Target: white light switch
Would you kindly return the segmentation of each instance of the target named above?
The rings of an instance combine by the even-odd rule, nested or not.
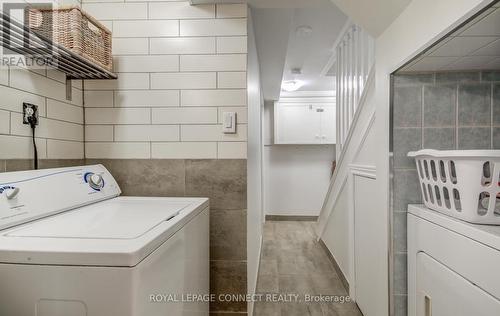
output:
[[[236,133],[236,112],[223,112],[223,133],[228,134],[232,134]]]

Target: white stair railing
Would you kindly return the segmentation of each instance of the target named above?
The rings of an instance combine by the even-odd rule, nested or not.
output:
[[[336,63],[337,67],[336,82],[337,99],[336,103],[337,107],[337,159],[340,157],[355,116],[361,95],[362,95],[370,70],[374,63],[374,55],[375,51],[374,44],[374,39],[360,27],[354,24],[347,28],[342,36],[336,49]]]

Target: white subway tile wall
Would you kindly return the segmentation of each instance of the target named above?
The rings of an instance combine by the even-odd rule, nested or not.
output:
[[[151,149],[152,158],[159,159],[183,159],[187,157],[195,157],[199,159],[214,159],[218,157],[217,142],[165,142],[163,143],[151,143],[152,148]]]
[[[31,103],[38,106],[40,122],[36,129],[36,141],[39,158],[66,159],[64,158],[79,159],[84,158],[84,140],[83,97],[81,81],[73,81],[72,88],[72,99],[67,101],[66,96],[65,74],[53,69],[37,69],[33,67],[29,69],[17,67],[0,66],[0,159],[29,159],[33,158],[32,132],[29,126],[22,123],[23,102]]]
[[[219,37],[217,40],[217,52],[220,53],[243,53],[243,54],[247,52],[247,38],[246,36],[244,37]]]
[[[247,6],[222,6],[217,9],[217,15],[216,13],[217,18],[243,18],[247,17]]]
[[[143,56],[118,56],[114,57],[114,68],[116,72],[128,73],[135,72],[175,72],[179,71],[179,57],[175,55]]]
[[[84,94],[85,106],[88,107],[113,107],[114,100],[113,97],[113,91],[85,91]]]
[[[217,80],[216,73],[208,72],[203,72],[199,73],[194,72],[190,73],[151,73],[151,88],[154,89],[215,89]]]
[[[0,134],[9,134],[10,132],[10,111],[0,110]]]
[[[222,19],[210,20],[204,19],[206,20],[185,20],[180,22],[180,36],[229,36],[246,35],[247,31],[247,26],[246,19]]]
[[[226,54],[222,55],[182,55],[180,58],[180,67],[181,71],[246,71],[247,61],[246,54]]]
[[[241,159],[246,158],[247,152],[247,147],[246,142],[220,142],[222,143],[218,143],[218,150],[219,158],[224,159]]]
[[[85,140],[88,141],[99,141],[112,142],[114,139],[114,126],[112,125],[88,125],[86,126],[85,127]]]
[[[115,22],[108,21],[108,23],[112,23],[113,33],[114,38],[124,37],[150,37],[175,36],[179,36],[179,25],[178,21],[174,20],[137,20],[133,21],[113,21]]]
[[[76,123],[81,125],[84,124],[83,117],[83,107],[70,105],[66,103],[51,99],[47,99],[47,117],[49,118]]]
[[[47,139],[47,159],[78,159],[84,156],[84,149],[83,142],[75,142]]]
[[[152,109],[152,124],[218,124],[217,108],[186,108],[176,107],[174,108],[158,108]]]
[[[175,106],[179,106],[179,90],[142,90],[138,91],[128,90],[114,90],[114,107],[158,107]]]
[[[149,11],[149,19],[173,19],[175,20],[180,19],[215,18],[215,5],[201,5],[191,6],[189,1],[179,1],[177,2],[154,2],[148,3]]]
[[[10,135],[0,135],[0,159],[29,159],[34,157],[32,141],[30,137],[22,137]],[[40,138],[36,138],[36,142],[38,153],[38,158],[42,159],[47,157],[47,139]]]
[[[247,122],[246,70],[247,64],[247,6],[242,4],[201,5],[191,6],[188,1],[143,1],[83,0],[83,9],[102,21],[113,33],[114,70],[118,73],[118,79],[111,81],[84,81],[85,117],[85,157],[90,158],[235,159],[246,158]],[[222,134],[222,115],[224,111],[236,111],[238,121],[237,134]],[[55,116],[66,115],[66,124],[77,124],[78,114],[70,109],[61,110],[56,103],[50,102],[47,106],[48,115]],[[67,132],[67,138],[76,136]],[[57,145],[49,144],[49,150]],[[65,154],[63,150],[59,150],[61,155]],[[28,85],[27,90],[34,89]]]
[[[140,142],[116,142],[112,143],[106,142],[87,142],[85,148],[85,154],[86,158],[92,159],[103,158],[103,157],[111,159],[149,159],[151,155],[150,143]]]
[[[9,72],[7,68],[0,68],[0,84],[3,85],[8,85],[9,76]]]
[[[91,14],[95,18],[99,20],[119,20],[148,19],[148,3],[108,3],[103,1],[98,3],[90,3],[82,5],[83,9]],[[87,1],[82,1],[83,4]]]
[[[216,51],[216,39],[212,37],[197,37],[185,38],[179,37],[177,38],[151,38],[150,43],[150,50],[151,54],[214,54]]]
[[[46,71],[43,71],[44,74],[40,74],[36,72],[14,67],[10,67],[9,84],[10,87],[29,92],[38,95],[66,102],[74,105],[83,106],[83,101],[81,91],[74,87],[72,87],[73,93],[72,100],[68,101],[66,99],[66,84],[46,76]]]
[[[218,72],[217,82],[218,84],[218,88],[226,89],[237,88],[241,88],[245,89],[247,84],[247,76],[246,72]]]

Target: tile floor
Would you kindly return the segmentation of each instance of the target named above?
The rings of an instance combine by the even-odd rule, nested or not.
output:
[[[303,299],[305,294],[318,295],[332,295],[345,296],[347,292],[323,248],[316,240],[314,229],[315,222],[283,221],[267,221],[264,228],[263,246],[257,288],[259,294],[275,293],[280,294],[299,294],[299,298]],[[256,316],[362,316],[355,303],[311,303],[303,302],[283,303],[267,302],[256,302],[254,314]]]

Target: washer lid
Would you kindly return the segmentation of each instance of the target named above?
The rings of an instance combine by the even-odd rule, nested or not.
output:
[[[134,267],[153,252],[174,234],[182,233],[182,228],[193,219],[209,207],[207,198],[173,198],[117,197],[116,198],[93,204],[17,226],[0,232],[0,263],[56,265]]]
[[[187,201],[181,202],[166,202],[160,203],[156,200],[144,198],[135,200],[114,199],[91,205],[56,216],[44,219],[27,226],[11,231],[5,236],[20,237],[79,238],[102,239],[134,239],[139,237],[161,223],[169,220],[178,215],[180,211],[191,204]]]

